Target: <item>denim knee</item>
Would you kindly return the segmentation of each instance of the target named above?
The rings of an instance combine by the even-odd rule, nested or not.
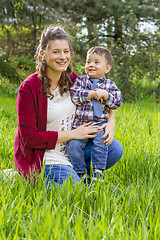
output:
[[[60,186],[63,182],[68,180],[68,178],[72,178],[72,181],[75,185],[75,183],[79,182],[80,178],[79,177],[73,168],[69,165],[64,165],[57,164],[53,165],[46,165],[45,167],[45,171],[44,178],[47,178],[47,185],[54,183]]]
[[[120,160],[123,154],[123,148],[120,142],[114,139],[114,140],[110,146],[108,148],[108,156],[106,168],[107,169],[111,167]]]
[[[84,149],[86,145],[86,141],[75,140],[71,140],[67,145],[67,152],[69,156],[71,162],[75,171],[78,173],[85,173],[86,165],[84,157]]]

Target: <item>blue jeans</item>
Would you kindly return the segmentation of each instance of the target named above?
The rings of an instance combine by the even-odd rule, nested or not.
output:
[[[96,133],[96,137],[90,139],[80,140],[70,140],[67,145],[67,151],[73,167],[78,174],[84,174],[87,170],[87,168],[84,154],[87,143],[88,145],[91,141],[92,143],[92,148],[89,150],[91,151],[90,158],[92,162],[92,167],[95,168],[102,170],[105,170],[107,162],[108,150],[108,146],[103,143],[104,139],[101,139],[101,138],[104,134],[104,130],[100,131],[101,132]]]
[[[68,165],[61,164],[56,164],[54,165],[46,165],[45,168],[45,172],[44,177],[47,178],[47,186],[50,186],[52,182],[53,182],[58,185],[61,186],[61,185],[65,180],[67,181],[69,177],[71,178],[73,183],[79,182],[80,178],[79,177],[75,171],[72,166]]]
[[[107,169],[111,167],[120,160],[123,154],[123,148],[120,142],[114,139],[112,143],[108,146],[108,150],[107,163],[105,169]],[[84,156],[85,154],[85,159],[87,167],[87,171],[89,172],[90,170],[91,164],[91,160],[90,156],[91,154],[92,143],[90,142],[85,149]]]
[[[62,165],[56,164],[54,165],[46,165],[45,168],[45,176],[47,179],[47,186],[53,182],[61,186],[62,183],[68,179],[68,177],[72,177],[73,184],[80,181],[80,179],[76,172],[71,166],[67,165]],[[116,163],[119,161],[122,156],[123,152],[123,150],[122,146],[119,141],[115,140],[114,139],[112,143],[109,147],[108,145],[108,152],[106,168],[104,169],[107,169],[111,167]],[[90,155],[91,157],[91,149],[93,144],[91,141],[86,147],[84,152],[87,170],[89,172],[90,172],[91,162]]]

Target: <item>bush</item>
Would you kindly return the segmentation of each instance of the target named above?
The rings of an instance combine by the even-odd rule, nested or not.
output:
[[[10,79],[8,80],[12,83],[20,83],[22,80],[21,76],[19,74],[16,69],[17,68],[14,68],[10,62],[4,61],[0,58],[0,74],[4,77],[8,79]]]
[[[26,56],[24,57],[14,57],[11,59],[10,60],[12,64],[14,67],[15,68],[16,68],[18,72],[22,77],[23,80],[29,75],[35,72],[35,63],[34,59]]]

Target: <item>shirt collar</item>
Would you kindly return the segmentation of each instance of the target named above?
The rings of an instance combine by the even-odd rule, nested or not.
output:
[[[97,82],[101,82],[100,83],[104,81],[106,79],[104,75],[103,77],[99,78],[99,81]],[[90,81],[91,78],[87,75],[87,79]]]

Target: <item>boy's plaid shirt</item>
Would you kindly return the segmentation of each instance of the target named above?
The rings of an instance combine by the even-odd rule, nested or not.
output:
[[[98,122],[107,121],[108,117],[108,110],[111,109],[115,109],[121,106],[122,102],[121,92],[117,87],[115,83],[109,79],[107,79],[104,77],[100,78],[98,84],[99,89],[107,90],[109,94],[107,101],[103,101],[102,107],[103,109],[103,113],[100,118],[94,117],[93,113],[93,109],[92,100],[87,100],[89,91],[91,91],[91,82],[88,76],[82,76],[77,78],[74,84],[71,88],[70,90],[72,102],[76,105],[76,114],[75,119],[73,125],[74,129],[81,125],[88,122]]]

